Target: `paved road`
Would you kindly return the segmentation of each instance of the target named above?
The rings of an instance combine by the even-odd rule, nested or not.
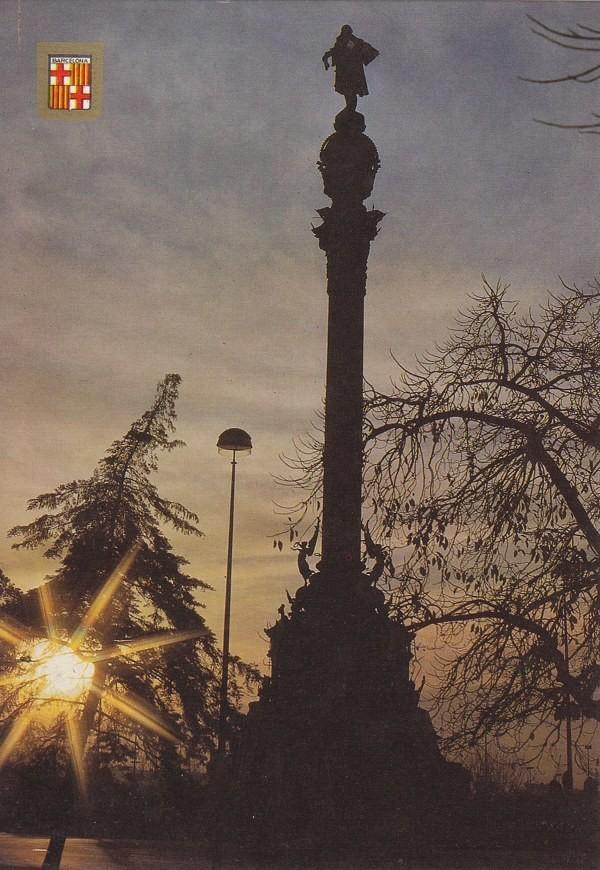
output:
[[[212,864],[207,859],[198,856],[204,849],[198,844],[176,844],[163,842],[98,840],[69,838],[66,843],[61,863],[61,870],[210,870]],[[0,834],[0,870],[7,868],[26,868],[30,870],[41,868],[48,843],[48,839],[4,834]]]
[[[204,844],[111,840],[67,839],[60,870],[213,870]],[[459,854],[455,852],[442,854],[426,859],[408,859],[380,864],[338,862],[328,865],[328,870],[377,870],[595,870],[599,866],[592,856],[587,857],[553,853],[482,853]],[[44,858],[48,841],[44,839],[0,833],[0,870],[40,870]],[[267,862],[261,865],[231,861],[223,863],[223,870],[300,870],[298,863]],[[316,865],[302,864],[303,870],[309,870]]]

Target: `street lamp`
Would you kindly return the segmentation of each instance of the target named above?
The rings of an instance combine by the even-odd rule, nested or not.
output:
[[[219,756],[223,753],[225,746],[225,730],[227,713],[230,621],[231,607],[231,587],[233,544],[234,510],[236,455],[250,453],[252,448],[252,441],[250,435],[242,429],[232,428],[224,431],[219,437],[217,443],[219,453],[226,452],[232,452],[232,462],[229,520],[229,531],[227,561],[226,586],[224,621],[222,671],[220,691],[220,703],[218,741],[217,751]]]

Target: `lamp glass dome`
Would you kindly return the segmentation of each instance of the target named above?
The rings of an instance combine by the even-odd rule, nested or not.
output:
[[[237,453],[250,453],[252,449],[252,441],[250,435],[244,430],[237,428],[230,428],[221,433],[217,442],[217,446],[220,452],[234,451]]]

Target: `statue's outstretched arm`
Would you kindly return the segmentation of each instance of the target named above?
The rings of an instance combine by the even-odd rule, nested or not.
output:
[[[332,49],[326,51],[323,56],[322,59],[325,69],[328,70],[329,68],[329,60],[332,56]]]

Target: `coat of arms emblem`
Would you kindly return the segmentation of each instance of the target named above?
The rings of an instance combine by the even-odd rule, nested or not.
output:
[[[48,58],[48,108],[52,110],[87,111],[91,109],[92,103],[93,72],[91,55],[74,55],[50,54]]]
[[[37,100],[39,113],[46,118],[73,120],[85,120],[95,118],[101,113],[102,93],[103,47],[102,43],[37,43]]]

